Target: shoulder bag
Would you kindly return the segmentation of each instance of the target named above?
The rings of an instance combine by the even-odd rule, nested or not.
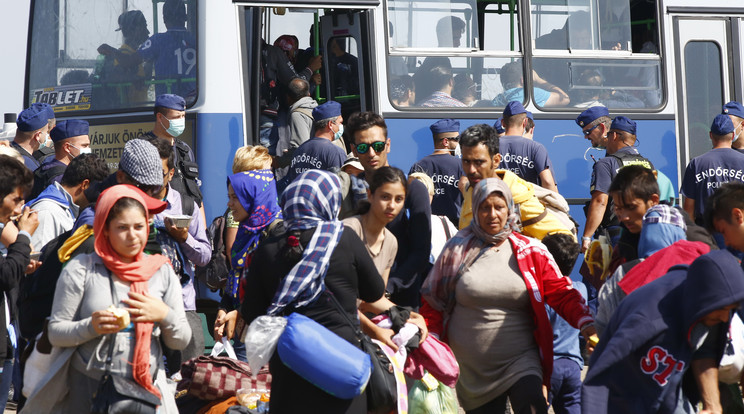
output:
[[[354,324],[347,312],[343,309],[338,301],[332,293],[327,292],[339,312],[343,315],[347,322],[353,329],[360,341],[362,350],[369,355],[372,363],[372,371],[366,391],[367,393],[367,405],[368,413],[377,414],[389,413],[397,408],[397,386],[394,372],[394,368],[391,361],[377,344],[372,341],[370,337],[362,332],[358,323]]]
[[[113,351],[115,346],[116,333],[109,335],[109,350],[107,355],[105,372],[102,377],[97,390],[93,397],[91,407],[91,414],[155,414],[161,402],[159,398],[134,381],[117,374],[111,372]],[[113,276],[109,274],[111,293],[114,306],[117,302],[113,280]]]

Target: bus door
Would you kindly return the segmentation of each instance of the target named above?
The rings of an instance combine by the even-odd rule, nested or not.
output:
[[[342,104],[342,114],[345,119],[354,112],[371,110],[377,106],[373,103],[374,95],[370,90],[374,73],[373,68],[377,66],[373,61],[374,54],[371,49],[372,41],[370,28],[371,22],[371,12],[366,10],[355,10],[347,9],[328,12],[320,18],[320,23],[322,44],[321,48],[324,52],[323,61],[325,97],[338,102]]]
[[[678,156],[680,165],[679,174],[680,183],[685,166],[692,159],[710,150],[709,130],[712,120],[720,112],[724,103],[735,99],[734,86],[734,56],[738,54],[732,35],[732,24],[740,19],[725,17],[694,16],[687,14],[680,14],[672,17],[674,36],[675,59],[674,66],[676,71]]]

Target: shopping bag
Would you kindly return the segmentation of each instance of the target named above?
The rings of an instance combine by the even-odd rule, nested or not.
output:
[[[458,414],[458,404],[454,389],[445,385],[427,373],[422,379],[416,380],[412,388],[409,393],[408,400],[409,405],[408,414]]]

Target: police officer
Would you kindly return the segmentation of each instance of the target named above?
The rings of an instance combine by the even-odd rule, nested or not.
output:
[[[527,112],[521,103],[517,101],[510,101],[506,106],[503,112],[503,119],[501,123],[505,130],[505,135],[499,139],[499,151],[502,155],[500,168],[509,170],[525,180],[542,186],[547,189],[558,192],[552,170],[552,165],[545,147],[539,143],[522,136],[527,129],[528,121]]]
[[[681,192],[684,197],[683,208],[699,225],[703,218],[705,203],[708,197],[713,194],[722,183],[733,181],[744,181],[744,154],[731,150],[736,128],[728,115],[720,114],[714,118],[709,133],[713,149],[691,160],[687,166],[683,178]]]
[[[411,167],[409,174],[417,172],[423,172],[430,176],[434,182],[435,192],[431,205],[431,210],[434,215],[446,216],[456,227],[458,223],[463,197],[458,188],[458,183],[464,174],[460,157],[452,155],[459,154],[459,143],[460,125],[459,121],[451,119],[440,119],[430,126],[434,145],[434,152],[418,161]]]
[[[34,171],[34,184],[28,199],[35,198],[48,186],[55,182],[61,182],[62,176],[67,167],[73,159],[81,154],[91,153],[89,133],[89,124],[86,120],[71,119],[62,121],[50,132],[50,136],[54,144],[54,156],[47,157],[42,163],[41,166]]]
[[[10,146],[14,148],[24,157],[24,163],[29,170],[33,172],[38,168],[40,164],[32,154],[49,140],[49,110],[41,104],[32,104],[30,107],[25,109],[19,114],[16,122],[17,126],[16,134]]]
[[[163,139],[173,145],[174,153],[175,172],[170,184],[171,188],[180,193],[183,205],[185,206],[195,201],[199,206],[204,217],[203,197],[200,188],[201,183],[198,177],[199,171],[193,151],[187,143],[177,138],[183,134],[186,126],[185,115],[185,101],[182,96],[171,94],[163,94],[156,97],[154,109],[155,120],[152,132],[145,133],[141,138],[148,140]]]
[[[736,101],[731,101],[723,105],[722,114],[728,115],[734,125],[734,134],[732,148],[744,154],[744,139],[739,139],[744,129],[744,106],[740,103]]]
[[[45,159],[49,157],[54,155],[55,151],[51,141],[47,139],[46,145],[40,146],[32,155],[39,163],[43,163]],[[41,105],[47,111],[48,121],[48,129],[50,132],[50,136],[52,130],[56,125],[56,116],[52,106],[46,103],[42,103],[33,105]]]
[[[597,105],[582,112],[576,120],[577,124],[582,127],[585,136],[592,141],[592,145],[599,148],[606,147],[606,156],[593,164],[593,168],[590,187],[591,199],[586,210],[586,222],[582,239],[582,252],[586,251],[595,232],[601,227],[609,230],[611,239],[619,235],[620,231],[617,220],[614,216],[608,195],[610,185],[620,168],[627,165],[639,164],[653,170],[654,168],[650,161],[640,155],[634,145],[636,141],[636,123],[627,117],[619,116],[614,119],[607,129],[606,122],[609,117],[608,109]]]
[[[493,127],[496,131],[499,138],[503,136],[505,134],[505,130],[502,124],[503,118],[503,117],[498,118],[493,125]]]
[[[287,176],[290,182],[307,170],[312,169],[330,170],[334,168],[340,168],[348,158],[346,152],[333,142],[342,138],[343,132],[343,118],[341,114],[341,105],[334,101],[329,101],[314,108],[312,112],[314,123],[315,136],[302,144],[295,150]]]

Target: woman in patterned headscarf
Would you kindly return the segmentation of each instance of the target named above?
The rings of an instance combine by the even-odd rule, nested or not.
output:
[[[355,346],[360,346],[354,331],[329,297],[331,292],[351,320],[357,320],[357,298],[367,302],[373,311],[382,312],[394,305],[383,297],[384,287],[382,280],[362,241],[353,230],[345,229],[338,217],[342,198],[339,179],[336,175],[322,170],[308,170],[292,182],[282,195],[283,214],[287,231],[283,235],[266,239],[257,249],[246,280],[246,295],[242,304],[241,313],[247,324],[263,314],[282,315],[299,312],[323,325]],[[285,366],[275,353],[269,364],[272,375],[271,412],[280,414],[305,412],[342,413],[367,413],[365,394],[351,400],[336,398],[303,379]]]
[[[241,172],[232,175],[227,179],[228,193],[228,207],[232,213],[233,220],[238,222],[237,233],[229,251],[230,270],[215,324],[215,339],[219,340],[224,335],[232,339],[236,324],[242,325],[238,319],[238,309],[242,295],[241,282],[251,263],[253,253],[260,241],[267,236],[274,222],[281,218],[281,210],[278,204],[277,196],[276,183],[273,173],[270,169],[261,169]],[[244,355],[242,345],[238,342],[236,351],[241,360]]]
[[[510,189],[500,178],[488,178],[477,183],[472,194],[473,216],[472,223],[448,241],[422,288],[424,303],[422,310],[431,331],[440,334],[450,345],[460,365],[460,376],[457,386],[458,397],[467,413],[505,413],[507,396],[516,413],[547,413],[547,407],[541,386],[550,384],[553,358],[553,333],[545,308],[545,302],[586,335],[594,334],[593,319],[578,291],[572,289],[570,279],[563,277],[544,245],[520,234],[519,212],[515,210]]]

